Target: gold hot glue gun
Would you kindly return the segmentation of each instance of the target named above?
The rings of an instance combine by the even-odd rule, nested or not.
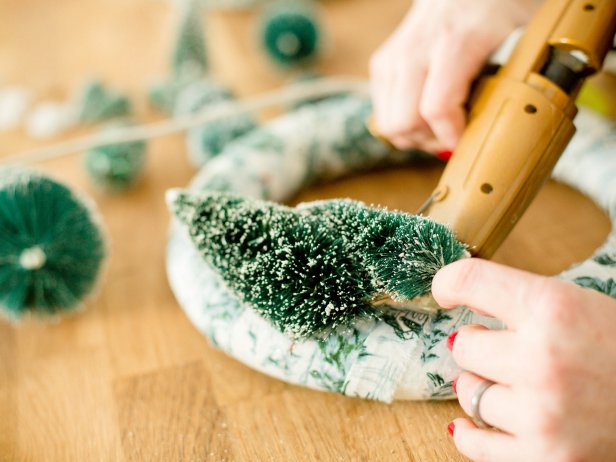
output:
[[[599,70],[607,53],[611,49],[616,28],[616,0],[546,0],[529,24],[506,64],[496,74],[481,81],[471,97],[468,124],[458,145],[426,207],[427,216],[452,228],[459,240],[467,244],[472,255],[488,259],[504,240],[543,185],[575,132],[573,120],[577,112],[575,99],[585,79]]]

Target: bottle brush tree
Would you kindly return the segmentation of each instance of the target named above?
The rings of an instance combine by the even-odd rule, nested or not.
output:
[[[168,202],[176,217],[185,225],[192,240],[205,260],[214,267],[233,292],[284,332],[295,337],[321,336],[340,326],[350,326],[357,318],[378,316],[374,305],[378,300],[389,298],[396,302],[404,302],[429,293],[433,276],[441,267],[462,257],[465,253],[465,246],[459,242],[448,228],[424,217],[367,206],[361,202],[345,199],[305,203],[293,208],[270,202],[253,200],[230,194],[210,191],[196,194],[173,189],[168,196]]]

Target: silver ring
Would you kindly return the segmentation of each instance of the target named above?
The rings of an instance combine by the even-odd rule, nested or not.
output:
[[[491,426],[485,422],[481,416],[480,411],[480,403],[483,396],[486,391],[493,385],[495,385],[495,382],[489,380],[485,380],[477,387],[473,394],[471,398],[471,417],[475,424],[479,428],[490,428]]]

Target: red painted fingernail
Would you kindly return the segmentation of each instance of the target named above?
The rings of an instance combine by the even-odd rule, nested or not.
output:
[[[447,161],[452,157],[453,152],[449,150],[443,150],[436,153],[436,157],[440,159],[440,160]]]
[[[455,339],[458,333],[458,331],[455,331],[449,335],[447,339],[447,348],[451,351],[452,351]]]
[[[455,394],[456,393],[457,395],[457,386],[458,378],[455,378],[452,383],[452,388]]]
[[[455,426],[454,422],[450,422],[447,427],[447,429],[451,437],[452,436],[453,438],[454,434]]]

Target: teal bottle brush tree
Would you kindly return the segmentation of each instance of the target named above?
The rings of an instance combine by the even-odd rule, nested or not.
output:
[[[275,62],[284,67],[304,65],[315,58],[319,51],[321,39],[320,29],[312,2],[300,1],[282,1],[273,4],[266,8],[261,19],[261,41],[268,56]]]
[[[103,236],[91,204],[85,202],[64,185],[32,171],[14,168],[3,168],[0,173],[0,308],[8,318],[17,319],[29,312],[40,314],[55,314],[78,306],[84,297],[95,287],[106,252]]]
[[[449,229],[424,217],[369,207],[360,202],[344,199],[308,203],[292,208],[270,202],[258,201],[218,192],[191,193],[174,190],[168,194],[168,202],[176,217],[184,224],[201,255],[220,275],[235,294],[254,308],[282,331],[294,337],[322,336],[337,328],[349,326],[358,318],[379,316],[380,305],[384,300],[394,303],[406,302],[429,293],[433,276],[441,267],[465,256],[466,250]]]
[[[84,164],[86,172],[95,185],[105,191],[124,191],[134,186],[142,174],[146,159],[146,143],[142,141],[133,141],[133,142],[105,145],[92,148],[85,153]],[[124,127],[131,125],[124,120],[108,126],[103,131],[112,133]]]

